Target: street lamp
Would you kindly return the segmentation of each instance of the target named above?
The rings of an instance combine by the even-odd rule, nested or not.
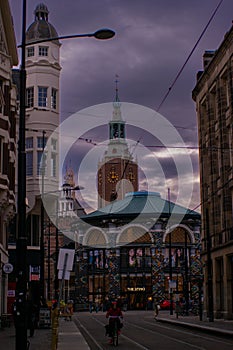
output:
[[[170,315],[173,315],[173,300],[172,283],[172,276],[173,272],[172,265],[172,239],[171,235],[172,233],[170,229],[169,236],[169,286],[170,304]],[[171,214],[171,209],[170,192],[170,188],[168,188],[168,213],[169,211],[168,221],[170,220]]]
[[[16,246],[17,270],[16,297],[16,350],[27,350],[27,315],[26,308],[27,276],[27,263],[26,259],[27,249],[26,224],[26,163],[25,140],[25,116],[26,108],[25,104],[26,92],[26,71],[25,66],[26,62],[25,57],[27,44],[26,43],[26,7],[27,1],[23,0],[22,11],[22,41],[20,46],[21,50],[20,81],[20,103],[19,126],[18,155],[18,197],[17,201],[18,211],[17,239]],[[96,32],[88,34],[79,34],[56,37],[35,41],[33,43],[37,43],[64,39],[84,37],[94,37],[101,40],[112,38],[115,34],[115,32],[109,29],[105,29],[96,30]]]

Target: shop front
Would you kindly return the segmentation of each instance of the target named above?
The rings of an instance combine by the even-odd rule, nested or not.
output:
[[[90,302],[98,301],[101,305],[106,299],[121,298],[122,304],[130,310],[151,309],[154,297],[162,301],[170,297],[171,291],[174,300],[181,295],[188,301],[190,299],[198,301],[201,289],[195,281],[195,277],[202,275],[202,267],[200,257],[200,214],[164,200],[157,194],[141,194],[135,193],[129,203],[129,197],[121,201],[114,202],[111,207],[111,216],[106,208],[107,213],[98,211],[85,216],[85,220],[88,224],[87,229],[82,239],[83,249],[85,256],[78,281],[84,280],[84,276],[88,276],[87,295]],[[128,223],[129,217],[133,213],[138,214],[148,198],[151,206],[145,208],[139,222]],[[172,222],[169,222],[169,208],[172,204]],[[164,208],[163,212],[156,215],[157,207]],[[119,210],[125,205],[125,211]],[[83,262],[81,258],[79,265]]]

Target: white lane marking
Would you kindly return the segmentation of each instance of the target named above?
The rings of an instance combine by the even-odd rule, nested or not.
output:
[[[130,322],[126,322],[133,327],[134,327],[145,330],[146,331],[153,334],[157,333],[158,334],[161,336],[162,336],[167,339],[170,339],[179,343],[190,346],[193,348],[195,348],[201,350],[205,350],[205,348],[204,347],[200,347],[192,344],[191,343],[176,339],[176,338],[168,336],[169,335],[162,334],[153,330],[147,330],[149,329],[133,324],[128,323]]]
[[[150,350],[150,349],[133,340],[124,335],[121,334],[121,337],[128,340],[130,342],[136,346],[144,350]],[[103,326],[104,326],[104,323],[97,319],[93,317],[92,316],[93,321],[94,319],[95,321]]]
[[[81,328],[83,328],[84,332],[86,332],[90,338],[98,348],[100,350],[104,350],[104,348],[99,345],[95,339],[90,333],[81,323],[78,319],[77,317],[76,320]],[[89,348],[90,350],[90,347]]]

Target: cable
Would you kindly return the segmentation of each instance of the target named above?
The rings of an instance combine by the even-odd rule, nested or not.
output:
[[[217,193],[218,193],[218,191],[223,189],[226,186],[233,180],[231,179],[229,179],[229,180],[219,188],[215,189],[217,190],[213,192],[205,199],[205,201],[200,202],[196,207],[191,210],[194,211],[198,208],[205,203]]]
[[[157,113],[159,111],[161,107],[164,103],[171,91],[176,82],[184,69],[186,65],[193,53],[200,41],[206,31],[208,27],[215,15],[217,11],[221,5],[223,1],[224,0],[221,0],[218,4],[216,8],[210,18],[202,32],[193,48],[185,61],[183,65],[179,71],[171,85],[168,90],[158,107],[157,109]]]

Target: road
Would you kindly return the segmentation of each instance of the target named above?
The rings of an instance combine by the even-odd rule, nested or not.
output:
[[[207,334],[194,330],[194,331],[172,325],[156,322],[153,318],[153,311],[128,311],[124,313],[124,326],[121,333],[118,346],[119,350],[181,350],[232,350],[233,344],[233,339],[219,337],[211,334]],[[74,321],[83,334],[91,349],[92,350],[108,350],[114,347],[110,344],[108,344],[108,339],[105,335],[105,330],[104,326],[107,322],[105,317],[105,313],[101,312],[97,313],[80,312],[74,319]]]

